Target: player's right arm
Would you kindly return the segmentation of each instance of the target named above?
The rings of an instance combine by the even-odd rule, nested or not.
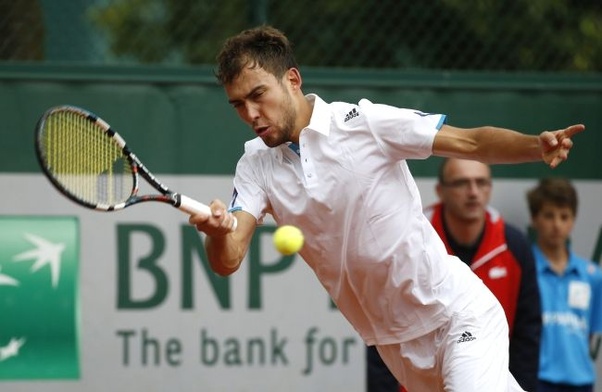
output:
[[[232,214],[228,213],[225,204],[219,200],[214,200],[210,205],[212,212],[212,216],[210,217],[199,215],[194,215],[190,217],[189,222],[194,225],[200,231],[206,234],[205,247],[211,268],[215,272],[220,275],[225,276],[230,275],[238,269],[247,252],[254,232],[256,227],[256,219],[250,214],[243,211],[239,211]],[[234,214],[237,221],[236,229],[232,232],[231,229],[234,219]]]

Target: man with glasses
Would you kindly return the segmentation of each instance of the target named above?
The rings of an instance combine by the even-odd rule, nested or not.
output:
[[[519,230],[504,222],[498,211],[489,206],[492,189],[491,169],[488,165],[475,161],[449,158],[444,160],[440,167],[436,189],[440,202],[428,208],[425,213],[444,242],[449,253],[455,255],[471,267],[474,273],[481,278],[499,300],[504,309],[510,327],[510,370],[523,389],[530,391],[536,390],[539,359],[539,344],[541,328],[541,309],[534,258],[527,239]]]

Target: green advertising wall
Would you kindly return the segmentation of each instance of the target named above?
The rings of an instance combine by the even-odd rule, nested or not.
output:
[[[154,173],[187,174],[231,174],[243,149],[243,142],[254,136],[238,119],[229,105],[221,88],[215,81],[212,67],[179,68],[175,69],[135,67],[100,67],[12,65],[0,65],[0,116],[1,120],[0,171],[19,173],[38,171],[33,148],[33,134],[36,121],[45,110],[52,106],[66,104],[81,106],[97,114],[111,124],[129,143],[131,147]],[[539,163],[494,167],[494,175],[501,177],[528,178],[551,175],[568,176],[575,179],[602,179],[602,165],[597,164],[598,149],[602,142],[602,75],[482,74],[385,71],[303,69],[305,92],[316,92],[328,101],[338,100],[355,102],[364,97],[376,102],[448,114],[448,124],[462,127],[496,125],[534,134],[546,129],[556,129],[574,123],[585,123],[587,131],[576,137],[570,160],[554,171]],[[436,176],[438,162],[437,158],[410,163],[416,176]]]

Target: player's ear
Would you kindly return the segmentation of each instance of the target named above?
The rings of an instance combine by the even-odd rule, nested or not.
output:
[[[300,72],[297,68],[290,68],[286,73],[285,77],[288,82],[293,90],[300,90],[301,88],[302,82],[302,78]]]

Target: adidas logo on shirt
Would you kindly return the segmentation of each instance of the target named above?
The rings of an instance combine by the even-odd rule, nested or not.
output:
[[[470,332],[466,331],[464,332],[463,332],[461,336],[458,340],[457,343],[461,343],[471,341],[476,340],[476,336],[475,338]]]
[[[358,117],[359,115],[359,113],[356,108],[353,108],[345,117],[344,122],[346,122],[350,120],[355,117]]]

